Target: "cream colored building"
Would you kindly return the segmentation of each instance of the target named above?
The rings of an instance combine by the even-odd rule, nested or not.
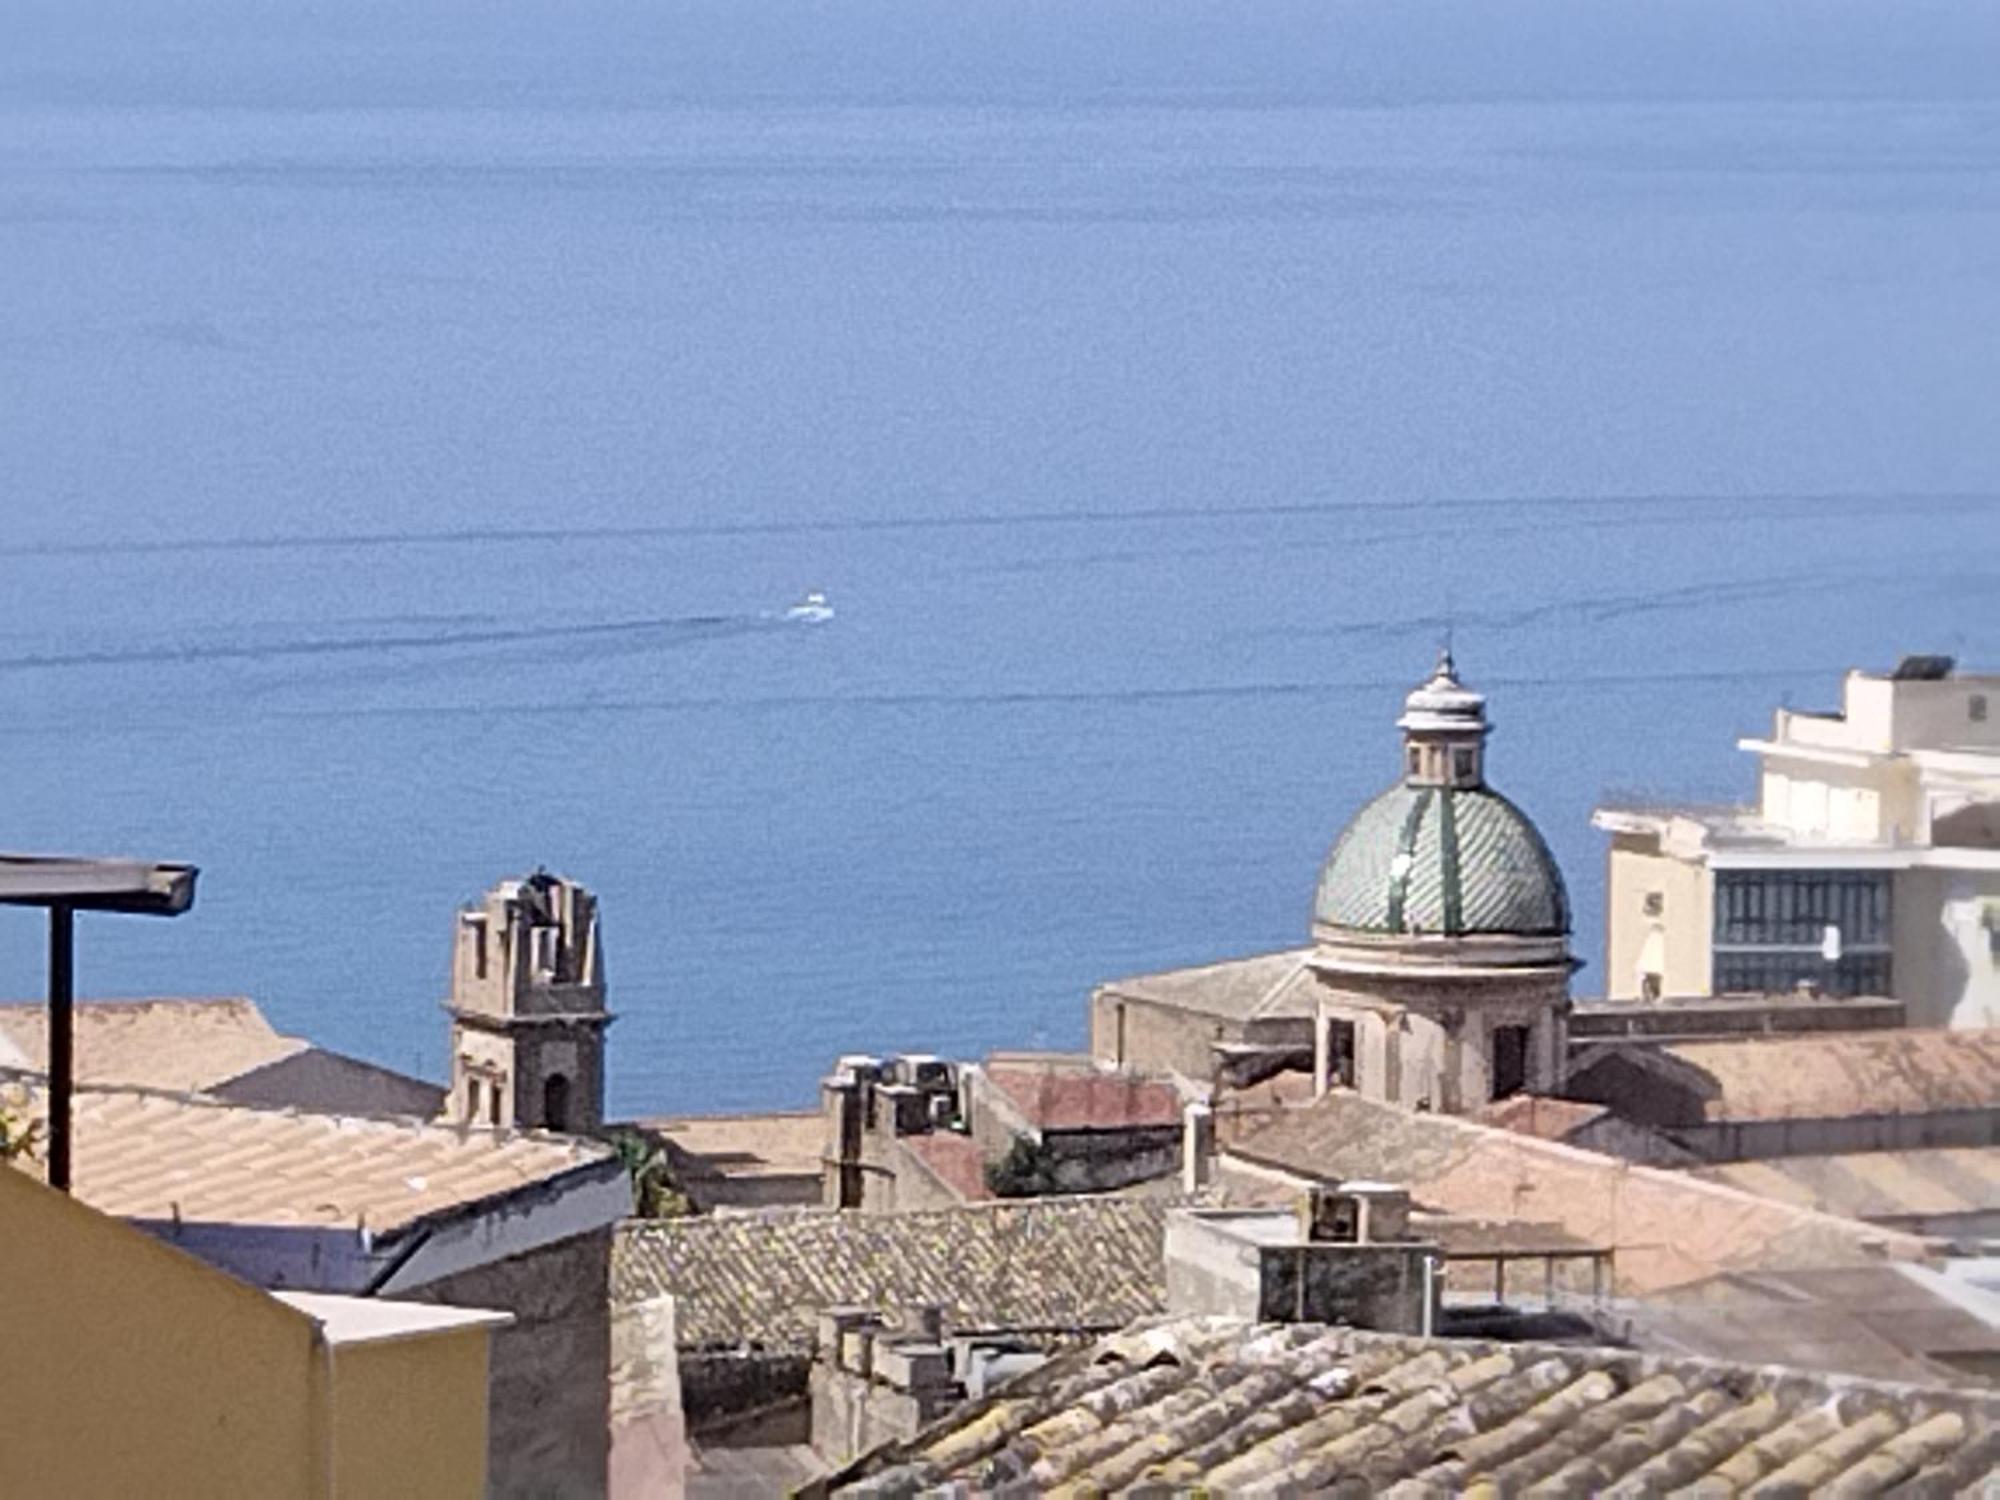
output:
[[[1835,714],[1778,709],[1770,736],[1738,742],[1761,761],[1758,802],[1748,807],[1604,806],[1593,821],[1611,836],[1606,892],[1607,992],[1613,1000],[1816,988],[1830,995],[1889,994],[1905,1004],[1911,1026],[1978,1027],[2000,1024],[2000,676],[1959,674],[1947,657],[1911,657],[1889,675],[1850,671]]]
[[[505,1313],[379,1299],[261,1291],[0,1163],[0,1283],[6,1287],[5,1339],[13,1377],[0,1408],[0,1494],[12,1496],[201,1496],[265,1500],[402,1495],[475,1499],[488,1492],[488,1339],[512,1320]]]

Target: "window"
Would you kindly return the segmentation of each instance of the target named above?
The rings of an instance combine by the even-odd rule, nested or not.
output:
[[[545,1080],[543,1094],[543,1124],[545,1128],[562,1132],[569,1128],[569,1081],[565,1075],[558,1073],[552,1075]]]
[[[1657,891],[1650,891],[1645,894],[1643,901],[1644,914],[1649,917],[1661,917],[1664,912],[1664,893]]]
[[[1968,700],[1968,714],[1971,722],[1986,722],[1988,714],[1988,700],[1985,694],[1972,694]]]
[[[1501,1026],[1494,1028],[1492,1035],[1492,1099],[1499,1100],[1521,1092],[1527,1085],[1528,1046],[1531,1028],[1524,1026]]]
[[[1663,978],[1661,974],[1649,972],[1643,975],[1641,981],[1641,999],[1648,1001],[1659,1001],[1663,996]]]
[[[1421,752],[1418,746],[1411,745],[1407,751],[1407,775],[1414,777],[1421,774]]]
[[[475,1077],[466,1079],[465,1118],[470,1122],[477,1122],[481,1109],[481,1081]]]
[[[488,1085],[487,1090],[489,1123],[495,1126],[502,1124],[502,1098],[500,1086],[496,1081]]]
[[[1462,782],[1471,780],[1475,772],[1475,755],[1472,749],[1463,747],[1453,749],[1452,758],[1454,779]]]
[[[1785,993],[1806,984],[1834,997],[1890,992],[1891,888],[1887,872],[1761,871],[1717,872],[1714,932],[1714,987],[1717,992]],[[1829,942],[1829,928],[1837,931],[1837,942]]]

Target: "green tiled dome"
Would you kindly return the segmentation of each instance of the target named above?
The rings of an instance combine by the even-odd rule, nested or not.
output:
[[[1390,788],[1364,807],[1341,833],[1322,870],[1314,907],[1315,923],[1330,927],[1384,934],[1558,936],[1569,931],[1569,908],[1561,872],[1532,822],[1507,799],[1483,786],[1457,787],[1403,783]]]

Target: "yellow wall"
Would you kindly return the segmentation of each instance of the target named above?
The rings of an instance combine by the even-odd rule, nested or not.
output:
[[[337,1347],[334,1352],[334,1477],[338,1493],[360,1497],[421,1496],[427,1500],[476,1499],[484,1490],[487,1444],[487,1331],[476,1328],[419,1338]]]
[[[7,1386],[0,1398],[0,1496],[146,1496],[148,1500],[373,1496],[477,1497],[485,1486],[487,1436],[487,1330],[481,1325],[371,1343],[336,1343],[329,1354],[313,1318],[9,1167],[0,1166],[0,1334],[10,1357]]]
[[[316,1494],[312,1322],[262,1293],[69,1199],[12,1168],[0,1167],[0,1272],[10,1373],[0,1404],[0,1495],[289,1497]]]
[[[1656,925],[1663,929],[1663,993],[1667,997],[1708,994],[1712,978],[1711,941],[1714,897],[1711,874],[1704,865],[1659,853],[1650,843],[1628,835],[1614,835],[1609,853],[1606,892],[1606,969],[1604,982],[1607,999],[1634,999],[1640,994],[1638,961],[1650,932]],[[1645,896],[1655,890],[1664,897],[1663,915],[1656,919],[1645,914]]]

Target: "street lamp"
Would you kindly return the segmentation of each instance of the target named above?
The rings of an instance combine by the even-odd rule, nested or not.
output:
[[[130,860],[0,854],[0,905],[43,907],[49,912],[48,1155],[48,1184],[65,1192],[70,1189],[72,1149],[71,1104],[74,1082],[74,913],[83,910],[175,917],[193,904],[197,871],[194,866]]]

